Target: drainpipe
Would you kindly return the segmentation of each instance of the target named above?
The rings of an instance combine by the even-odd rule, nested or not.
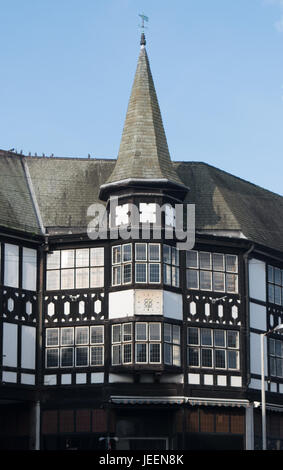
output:
[[[249,267],[248,262],[250,253],[254,250],[254,244],[252,243],[249,249],[243,254],[244,270],[244,274],[245,284],[244,288],[245,290],[245,294],[244,298],[245,300],[244,304],[246,316],[246,348],[247,352],[246,356],[247,360],[247,387],[249,384],[251,379],[250,368],[250,358],[249,354],[250,350],[250,332],[249,325],[250,327],[249,318],[249,314],[250,310],[249,305]]]

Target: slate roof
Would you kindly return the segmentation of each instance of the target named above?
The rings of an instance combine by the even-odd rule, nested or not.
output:
[[[116,160],[112,159],[51,158],[43,157],[27,157],[0,151],[0,226],[28,232],[40,234],[40,228],[23,165],[25,161],[30,174],[31,181],[43,224],[49,233],[85,233],[87,226],[91,219],[87,217],[87,209],[91,204],[99,202],[99,188],[109,177],[113,170]],[[262,188],[205,163],[195,162],[173,162],[174,167],[182,182],[190,188],[186,202],[196,204],[196,231],[212,231],[216,234],[223,232],[242,232],[245,238],[260,244],[283,252],[283,197]]]
[[[151,72],[147,53],[145,47],[145,39],[143,36],[141,42],[141,47],[136,71],[123,130],[117,162],[113,171],[106,183],[110,183],[132,179],[140,180],[157,179],[165,180],[180,185],[182,182],[176,173],[172,164],[170,156],[158,101]]]

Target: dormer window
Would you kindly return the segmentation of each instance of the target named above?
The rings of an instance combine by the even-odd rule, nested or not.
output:
[[[156,204],[154,203],[141,203],[139,204],[140,218],[140,223],[156,223]]]

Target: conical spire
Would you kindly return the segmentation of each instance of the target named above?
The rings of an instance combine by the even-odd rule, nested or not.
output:
[[[117,161],[113,171],[110,177],[103,187],[127,180],[149,180],[163,180],[175,184],[184,186],[180,180],[174,169],[171,161],[159,106],[145,46],[146,42],[144,32],[142,34],[140,43],[141,47],[136,72],[128,107]]]

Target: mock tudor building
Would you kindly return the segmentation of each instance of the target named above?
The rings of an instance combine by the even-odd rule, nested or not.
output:
[[[142,449],[256,449],[261,447],[261,368],[260,335],[281,324],[283,313],[283,198],[277,195],[205,163],[171,161],[145,45],[145,38],[142,34],[140,53],[117,160],[88,158],[60,158],[27,156],[4,150],[0,151],[0,352],[0,448],[5,449]],[[283,344],[280,334],[273,331],[266,338],[265,351],[267,430],[268,448],[283,449]],[[170,239],[168,228],[174,229],[176,222],[176,206],[195,205],[195,245],[181,250],[176,231]],[[99,224],[95,208],[102,204],[108,216],[104,237],[90,236],[89,226]],[[138,208],[138,220],[131,219],[132,207]],[[129,237],[121,236],[120,227],[128,227]],[[153,228],[158,223],[160,236],[154,237]],[[116,228],[119,236],[111,237],[110,230]],[[117,202],[114,212],[109,210],[113,200]],[[159,207],[163,207],[162,218],[157,217]],[[135,224],[135,238],[131,231]]]

